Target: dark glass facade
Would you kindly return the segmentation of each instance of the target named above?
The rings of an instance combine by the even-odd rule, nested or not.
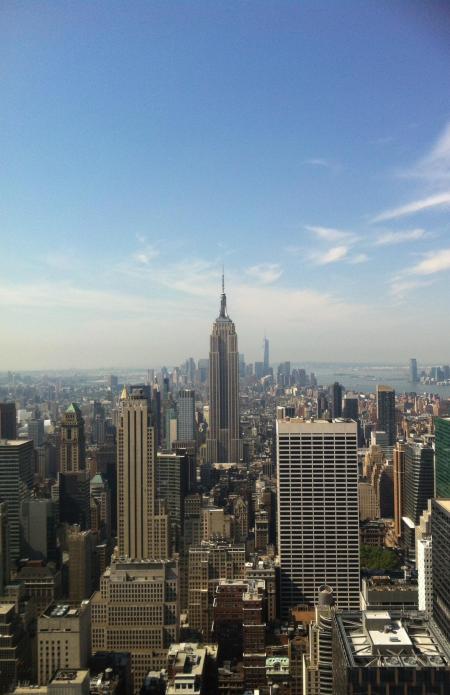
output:
[[[435,420],[435,457],[436,479],[436,498],[450,498],[450,418],[443,418],[437,417]]]
[[[433,499],[432,504],[431,527],[433,540],[432,549],[433,597],[433,617],[449,641],[450,639],[450,586],[449,582],[450,572],[450,499],[444,500]]]

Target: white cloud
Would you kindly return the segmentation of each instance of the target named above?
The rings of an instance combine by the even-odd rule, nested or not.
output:
[[[145,265],[149,265],[153,260],[159,256],[159,251],[154,247],[150,245],[146,245],[144,248],[137,252],[132,255],[133,260],[140,264]]]
[[[357,237],[351,232],[344,230],[339,229],[313,225],[305,225],[305,229],[306,229],[316,235],[319,239],[327,241],[334,242],[344,240],[348,242],[353,242],[357,240]]]
[[[411,167],[405,171],[400,172],[400,176],[408,178],[419,178],[432,183],[440,183],[447,182],[450,178],[450,121],[449,121],[436,141],[429,152]]]
[[[401,277],[397,277],[392,280],[390,284],[390,291],[394,298],[398,300],[403,300],[413,291],[419,288],[423,288],[432,284],[432,281],[427,281],[407,279],[402,279]]]
[[[247,268],[245,272],[251,277],[263,284],[271,284],[278,280],[281,276],[283,272],[279,264],[263,263]]]
[[[344,259],[347,255],[348,251],[348,247],[343,245],[339,245],[331,248],[322,254],[318,253],[313,254],[312,258],[316,263],[320,265],[324,265],[340,261]]]
[[[402,206],[384,211],[371,219],[372,223],[376,223],[400,218],[409,215],[415,214],[429,209],[446,206],[450,205],[450,192],[444,192],[429,196],[426,198],[414,201]]]
[[[374,243],[376,246],[393,245],[410,241],[418,240],[424,238],[426,235],[425,229],[420,228],[400,231],[390,231],[380,234],[377,238]]]
[[[360,254],[356,254],[348,259],[349,264],[360,264],[368,261],[369,260],[369,256],[365,253],[358,253]]]
[[[450,270],[450,249],[443,249],[435,251],[429,252],[424,259],[410,269],[410,273],[417,275],[429,275],[448,270]]]

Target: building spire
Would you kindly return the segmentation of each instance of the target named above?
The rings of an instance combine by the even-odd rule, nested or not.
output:
[[[226,318],[227,316],[226,300],[225,287],[224,272],[224,268],[222,265],[222,292],[221,297],[220,314],[220,318]]]

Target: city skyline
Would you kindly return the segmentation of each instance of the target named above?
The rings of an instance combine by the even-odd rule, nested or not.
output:
[[[322,8],[315,3],[244,3],[231,10],[220,3],[191,2],[183,9],[169,3],[135,3],[125,15],[117,6],[100,2],[71,9],[69,3],[4,4],[0,10],[0,55],[3,67],[0,143],[4,162],[0,176],[4,194],[0,217],[3,269],[0,281],[0,309],[8,330],[3,332],[1,357],[6,369],[80,368],[130,364],[129,333],[140,339],[134,364],[177,364],[188,354],[205,355],[210,320],[220,285],[220,265],[225,262],[231,313],[240,330],[240,347],[248,360],[261,360],[260,345],[265,329],[270,338],[273,363],[290,357],[305,361],[405,361],[412,355],[445,363],[450,327],[442,318],[449,300],[450,104],[446,37],[450,22],[447,8],[437,1],[429,15],[419,4],[347,3]],[[191,326],[180,347],[177,330],[188,315]],[[374,341],[374,331],[391,339]],[[354,56],[361,54],[365,60],[355,66]],[[419,320],[421,330],[409,330]]]

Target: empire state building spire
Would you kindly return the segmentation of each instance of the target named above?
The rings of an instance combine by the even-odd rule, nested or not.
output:
[[[237,336],[234,324],[228,315],[224,282],[224,274],[222,274],[222,290],[219,316],[214,323],[210,339],[209,377],[210,397],[210,416],[207,446],[207,457],[209,462],[238,462],[242,456],[242,443],[240,437],[239,406],[239,358]]]
[[[227,314],[226,299],[225,288],[224,271],[222,271],[222,291],[221,298],[220,313],[219,317],[222,318],[228,318]]]

